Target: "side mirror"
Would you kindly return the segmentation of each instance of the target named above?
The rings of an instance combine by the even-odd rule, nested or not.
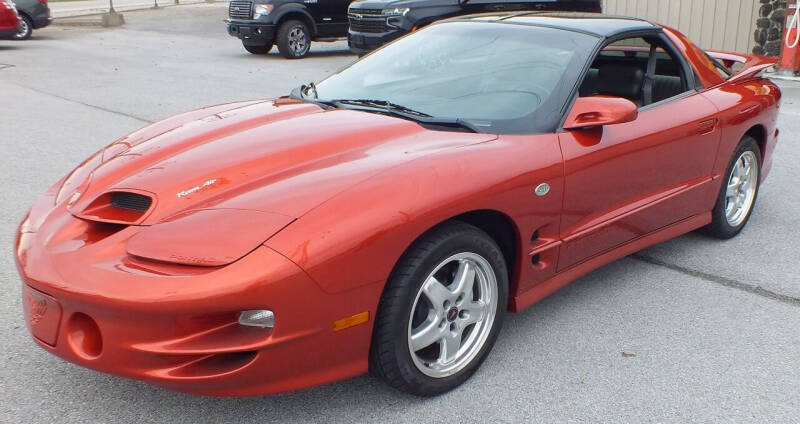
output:
[[[634,121],[638,115],[638,108],[635,103],[627,99],[619,97],[601,96],[593,96],[591,97],[581,97],[577,98],[570,113],[567,118],[563,128],[569,130],[584,129]]]

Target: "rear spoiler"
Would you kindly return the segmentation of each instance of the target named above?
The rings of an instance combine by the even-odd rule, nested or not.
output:
[[[732,74],[728,81],[737,81],[747,79],[753,77],[766,70],[775,66],[779,62],[777,58],[755,55],[745,55],[731,52],[715,51],[707,51],[708,55],[722,63],[727,68],[731,70],[737,63],[742,65],[741,69]]]

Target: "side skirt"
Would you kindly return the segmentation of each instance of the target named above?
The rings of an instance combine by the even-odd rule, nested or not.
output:
[[[650,246],[676,237],[711,223],[711,212],[706,212],[683,220],[636,239],[614,249],[598,255],[559,273],[547,280],[516,296],[511,300],[510,311],[518,312],[536,303],[576,279],[604,265]]]

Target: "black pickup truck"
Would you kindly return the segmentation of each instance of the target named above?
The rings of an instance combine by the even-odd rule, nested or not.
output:
[[[601,12],[601,0],[361,0],[357,0],[350,4],[348,12],[349,24],[348,42],[351,52],[362,55],[421,27],[440,19],[473,13],[520,10],[543,11]]]
[[[267,54],[276,43],[280,53],[287,58],[301,58],[307,55],[312,41],[333,41],[347,36],[348,25],[347,10],[350,0],[234,0],[229,3],[227,26],[229,34],[239,38],[247,51],[254,54]]]

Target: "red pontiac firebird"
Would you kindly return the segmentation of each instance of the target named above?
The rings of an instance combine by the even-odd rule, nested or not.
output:
[[[49,352],[88,368],[147,381],[173,390],[214,395],[252,395],[293,390],[354,376],[368,370],[395,388],[421,396],[443,393],[469,379],[490,352],[507,311],[520,311],[592,269],[651,245],[696,229],[721,238],[733,237],[746,225],[775,149],[780,90],[760,74],[773,63],[763,58],[704,52],[676,31],[643,20],[605,16],[510,13],[464,17],[436,24],[399,40],[315,84],[303,85],[284,98],[207,107],[148,126],[105,147],[40,196],[19,228],[15,254],[23,283],[25,315],[35,342]]]
[[[0,40],[11,39],[17,34],[21,22],[20,17],[14,3],[9,0],[0,0]]]

